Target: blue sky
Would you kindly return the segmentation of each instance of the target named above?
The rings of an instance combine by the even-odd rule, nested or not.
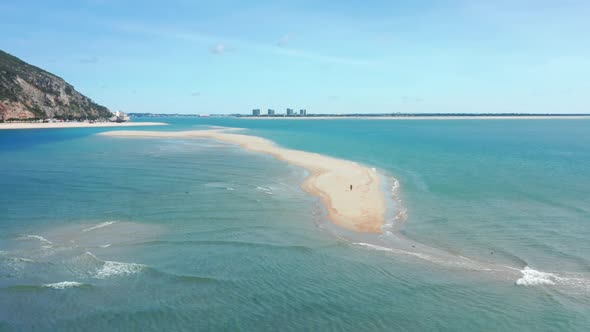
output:
[[[585,0],[506,0],[310,1],[251,0],[247,1],[196,1],[184,0],[150,1],[99,0],[55,1],[8,0],[0,3],[1,49],[60,76],[74,85],[78,90],[111,109],[130,112],[183,113],[247,113],[253,108],[267,109],[306,108],[309,113],[435,112],[521,112],[590,113],[590,2]]]

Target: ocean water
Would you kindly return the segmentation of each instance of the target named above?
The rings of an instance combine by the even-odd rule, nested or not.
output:
[[[331,155],[375,167],[382,174],[391,209],[383,235],[348,233],[329,223],[319,200],[298,188],[306,172],[269,157],[210,140],[126,139],[96,136],[109,128],[0,131],[0,331],[24,330],[95,331],[115,330],[370,331],[556,331],[585,331],[590,330],[590,120],[446,120],[442,121],[310,120],[184,119],[166,118],[171,126],[138,128],[132,130],[190,130],[216,125],[246,128],[246,133],[266,137],[286,147]]]

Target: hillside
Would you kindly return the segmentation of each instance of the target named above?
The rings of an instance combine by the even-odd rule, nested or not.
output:
[[[0,120],[19,119],[39,119],[52,118],[75,119],[86,119],[107,118],[113,115],[106,107],[96,104],[92,100],[76,91],[74,87],[59,77],[23,61],[7,53],[0,50]]]

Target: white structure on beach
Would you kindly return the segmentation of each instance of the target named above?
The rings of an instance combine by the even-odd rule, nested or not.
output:
[[[114,112],[112,117],[108,119],[112,122],[126,122],[130,120],[129,116],[125,113],[120,111],[115,111],[117,112]]]

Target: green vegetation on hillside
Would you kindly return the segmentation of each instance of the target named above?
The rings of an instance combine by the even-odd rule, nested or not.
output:
[[[22,108],[27,109],[37,118],[43,119],[51,116],[66,119],[86,119],[107,118],[112,116],[111,112],[105,107],[96,103],[78,92],[69,84],[61,78],[42,69],[27,63],[12,55],[0,50],[0,102],[10,102],[20,104]],[[22,90],[27,84],[44,93],[44,97],[40,98],[38,94],[34,95]],[[0,119],[4,116],[0,113]]]

